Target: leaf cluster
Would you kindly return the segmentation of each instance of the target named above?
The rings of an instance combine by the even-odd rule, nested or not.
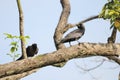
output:
[[[99,16],[101,18],[105,19],[109,19],[111,23],[112,27],[111,25],[111,29],[113,26],[116,27],[120,32],[120,1],[118,0],[108,0],[108,3],[105,4]]]
[[[15,36],[11,34],[7,33],[4,33],[5,37],[6,35],[5,39],[9,39],[12,40],[10,44],[11,48],[10,46],[10,52],[6,55],[8,55],[13,58],[14,61],[15,59],[16,58],[20,55],[16,53],[18,51],[20,39],[23,39],[26,43],[26,39],[29,39],[31,37],[27,36]]]

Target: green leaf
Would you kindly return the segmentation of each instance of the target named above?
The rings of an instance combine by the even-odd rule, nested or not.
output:
[[[16,48],[15,47],[11,47],[10,52],[13,53],[15,52]]]
[[[120,30],[120,18],[117,18],[114,22],[114,28],[115,26],[118,30],[119,32]]]
[[[13,43],[12,41],[10,45],[12,46],[16,46],[18,42],[14,41]]]
[[[30,37],[29,36],[25,36],[26,39],[30,39]]]
[[[20,37],[18,36],[12,36],[17,39],[18,38]]]
[[[108,0],[108,3],[105,4],[100,14],[99,13],[99,17],[105,19],[109,19],[111,24],[111,27],[109,28],[112,28],[114,23],[115,23],[116,19],[119,18],[120,18],[120,0]],[[120,27],[118,25],[117,29],[120,31]],[[118,23],[117,22],[117,24],[118,24]],[[116,27],[116,26],[115,25],[115,27]]]
[[[12,40],[13,36],[11,34],[5,33],[3,34],[7,36],[6,37],[5,40],[7,38],[11,38]]]

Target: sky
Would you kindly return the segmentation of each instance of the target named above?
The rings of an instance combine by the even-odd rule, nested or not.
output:
[[[47,1],[49,0],[21,0],[22,5],[24,14],[24,19],[25,35],[29,35],[30,37],[29,41],[28,39],[27,41],[27,45],[31,45],[33,43],[37,43],[39,48],[39,54],[43,54],[51,52],[56,50],[54,43],[53,37],[55,29],[57,25],[61,12],[62,8],[60,2],[60,0],[52,0],[48,2]],[[117,80],[118,74],[120,69],[119,65],[111,61],[110,61],[103,57],[92,57],[88,58],[84,58],[69,60],[63,68],[58,68],[51,66],[46,67],[42,68],[37,72],[30,75],[26,77],[21,79],[22,80],[41,80],[39,79],[48,80],[98,80]],[[4,46],[0,46],[0,64],[4,64],[10,62],[12,62],[12,58],[5,54],[9,53],[10,45],[11,40],[7,39],[5,39],[5,35],[2,34],[4,33],[8,33],[19,36],[19,20],[18,11],[17,7],[16,0],[1,0],[0,3],[0,11],[1,9],[0,18],[1,25],[0,34],[0,44]],[[108,0],[94,0],[90,1],[86,0],[70,0],[71,6],[71,11],[68,22],[74,24],[89,17],[99,14],[103,6],[107,1]],[[82,42],[101,43],[105,43],[107,42],[107,38],[109,37],[111,33],[109,20],[97,19],[88,22],[84,24],[86,30],[84,36],[78,41]],[[103,59],[104,59],[108,60],[106,61],[99,67],[94,70],[89,71],[86,72],[81,69],[82,68],[88,69],[100,64]],[[118,37],[119,34],[120,36],[120,33],[118,32],[116,42],[120,42],[120,37]],[[78,43],[76,42],[72,42],[73,45]],[[19,48],[18,53],[21,53],[21,50]],[[68,47],[69,47],[68,43],[64,44]],[[74,28],[67,32],[67,33],[74,29],[76,28]]]

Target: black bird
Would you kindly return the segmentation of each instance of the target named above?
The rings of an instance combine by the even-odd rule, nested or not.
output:
[[[85,32],[85,28],[83,24],[80,24],[76,26],[79,28],[67,34],[61,41],[61,43],[64,43],[69,42],[70,46],[71,46],[71,43],[70,42],[73,41],[78,41],[78,39],[79,39],[83,36]]]
[[[33,43],[35,44],[31,44],[33,45],[27,47],[26,50],[27,57],[32,57],[38,53],[38,49],[37,44]],[[21,57],[16,60],[19,60],[23,59],[23,54]]]

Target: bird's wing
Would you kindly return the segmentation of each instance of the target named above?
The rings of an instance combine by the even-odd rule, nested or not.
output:
[[[67,34],[61,41],[62,42],[68,42],[73,41],[77,39],[81,38],[84,33],[84,30],[77,29]]]
[[[75,30],[66,35],[65,38],[69,39],[70,38],[82,36],[82,31],[81,33],[79,29],[78,29],[76,30]]]

